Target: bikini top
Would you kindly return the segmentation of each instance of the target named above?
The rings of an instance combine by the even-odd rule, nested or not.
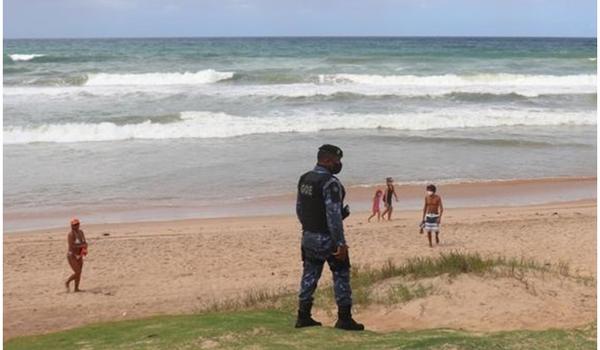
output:
[[[81,240],[76,234],[75,239],[75,244],[78,244],[85,243],[85,240]]]

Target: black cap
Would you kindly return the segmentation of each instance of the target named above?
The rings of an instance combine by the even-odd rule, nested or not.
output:
[[[319,151],[328,153],[336,156],[341,159],[343,156],[343,152],[339,147],[329,144],[325,144],[320,147],[319,146]]]

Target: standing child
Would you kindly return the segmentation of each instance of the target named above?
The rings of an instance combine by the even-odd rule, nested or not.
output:
[[[398,200],[392,178],[388,177],[387,179],[386,177],[386,184],[387,186],[386,191],[383,197],[383,200],[385,204],[386,209],[384,211],[381,215],[385,220],[386,213],[388,216],[388,221],[392,220],[391,219],[391,217],[393,210],[392,201],[393,197],[397,203]]]
[[[375,193],[374,197],[373,198],[372,210],[372,214],[368,219],[368,223],[376,214],[378,218],[378,222],[380,221],[381,217],[380,206],[381,198],[383,194],[383,192],[382,191],[378,189]]]
[[[430,247],[433,247],[432,242],[432,232],[435,232],[435,236],[436,244],[439,244],[439,236],[441,220],[443,209],[442,200],[440,196],[436,194],[436,185],[431,184],[426,187],[427,193],[423,210],[423,214],[421,226],[427,233]]]

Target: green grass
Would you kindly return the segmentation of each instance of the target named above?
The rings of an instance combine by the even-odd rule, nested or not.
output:
[[[596,349],[596,325],[591,323],[588,327],[571,330],[521,331],[480,334],[447,330],[434,330],[380,334],[372,332],[347,332],[325,327],[298,330],[293,328],[293,314],[274,310],[210,313],[200,315],[155,317],[148,319],[100,324],[42,336],[24,337],[10,340],[4,344],[6,350],[99,349],[258,349],[461,349]]]
[[[422,298],[430,294],[432,290],[432,286],[424,286],[419,283],[414,286],[407,286],[404,284],[399,283],[394,285],[389,289],[385,299],[384,298],[383,303],[388,304],[393,304],[404,303],[417,298]]]

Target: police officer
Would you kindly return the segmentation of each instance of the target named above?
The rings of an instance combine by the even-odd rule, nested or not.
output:
[[[303,231],[301,248],[303,264],[303,270],[299,295],[299,307],[296,328],[322,325],[311,317],[311,311],[313,303],[313,296],[326,261],[333,273],[335,297],[338,308],[338,319],[334,327],[347,330],[364,330],[364,326],[353,320],[351,313],[352,302],[350,280],[350,265],[348,253],[348,247],[345,240],[342,220],[350,214],[348,206],[343,205],[345,190],[340,182],[334,175],[339,173],[342,168],[341,160],[343,153],[341,149],[333,145],[325,144],[318,149],[318,162],[314,169],[301,176],[298,185],[298,190],[296,210]]]

